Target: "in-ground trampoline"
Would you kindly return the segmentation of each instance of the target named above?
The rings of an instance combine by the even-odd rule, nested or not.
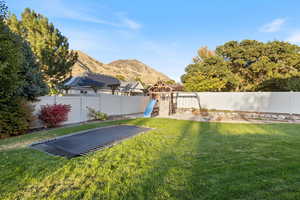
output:
[[[139,133],[148,131],[150,128],[139,127],[135,126],[123,125],[119,125],[113,126],[99,128],[73,134],[60,137],[54,139],[32,144],[31,147],[32,148],[45,152],[49,154],[59,156],[63,156],[69,158],[84,155],[88,153],[116,143],[117,142],[122,140],[133,136]]]

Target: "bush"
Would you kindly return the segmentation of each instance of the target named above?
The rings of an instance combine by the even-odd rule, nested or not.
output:
[[[89,118],[95,120],[106,120],[108,118],[107,114],[99,111],[96,111],[95,109],[88,107],[87,108],[89,113],[88,114]]]
[[[62,123],[63,122],[68,120],[68,114],[71,110],[71,106],[70,105],[60,104],[56,104],[52,105],[45,105],[41,107],[40,113],[38,117],[43,122],[45,127],[56,127]]]
[[[4,138],[6,137],[20,135],[26,133],[30,127],[31,123],[35,119],[32,113],[33,111],[32,107],[29,103],[24,100],[18,99],[11,99],[10,101],[6,102],[1,102],[0,105],[0,138]]]

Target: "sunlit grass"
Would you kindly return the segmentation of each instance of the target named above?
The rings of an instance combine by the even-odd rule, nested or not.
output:
[[[166,119],[136,119],[138,120],[92,124],[37,133],[0,141],[0,199],[300,199],[300,139],[300,125],[282,124],[263,125],[253,124],[238,124],[204,123]],[[27,144],[41,139],[53,137],[95,127],[114,124],[126,123],[155,128],[146,133],[134,137],[110,148],[92,153],[87,156],[68,160],[64,158],[50,156],[41,152],[27,148]]]

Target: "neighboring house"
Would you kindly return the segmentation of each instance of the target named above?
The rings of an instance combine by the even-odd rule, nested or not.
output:
[[[117,79],[111,76],[105,75],[88,72],[83,75],[84,76],[79,76],[73,77],[65,81],[64,86],[67,95],[68,94],[72,95],[87,94],[107,93],[111,93],[114,94],[118,87],[120,86],[121,82]]]
[[[121,81],[120,88],[119,86],[118,92],[123,95],[130,95],[128,96],[135,95],[143,95],[144,93],[145,88],[144,87],[141,82],[137,81],[129,82],[125,81]]]

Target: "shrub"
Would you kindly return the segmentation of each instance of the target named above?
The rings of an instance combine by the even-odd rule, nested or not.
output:
[[[71,106],[70,105],[60,104],[56,104],[52,105],[47,105],[41,106],[41,108],[38,118],[44,123],[45,127],[56,127],[62,123],[63,122],[68,120],[68,114],[71,110]]]
[[[17,99],[14,98],[9,101],[0,103],[0,138],[2,138],[24,134],[30,127],[31,122],[34,120],[33,113],[32,115],[33,110],[30,104],[27,102],[23,100],[17,98]]]
[[[97,120],[106,120],[108,118],[107,114],[99,111],[96,111],[95,109],[88,107],[87,106],[88,111],[88,115],[90,119]]]

